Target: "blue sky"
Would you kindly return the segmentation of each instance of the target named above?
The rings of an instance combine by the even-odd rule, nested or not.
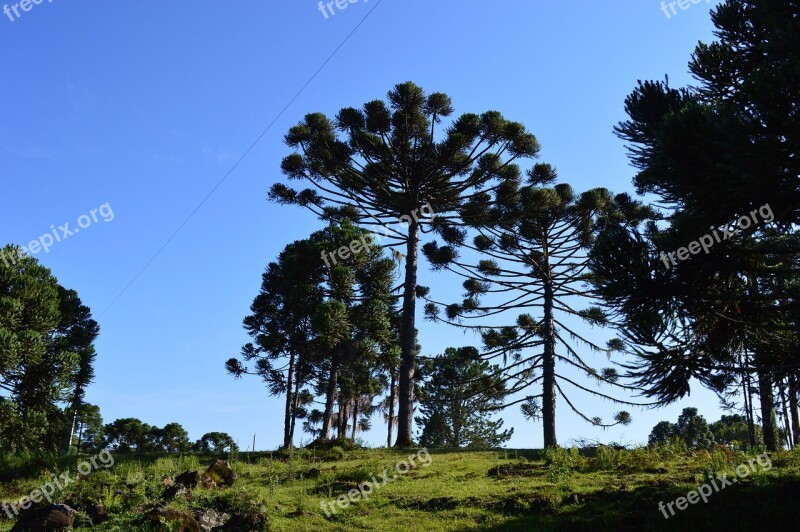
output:
[[[113,2],[57,0],[36,5],[13,21],[0,14],[0,117],[0,173],[5,207],[0,213],[0,243],[26,244],[68,221],[73,229],[79,217],[108,202],[114,221],[94,223],[36,256],[91,307],[101,327],[95,381],[86,399],[99,405],[106,421],[133,416],[151,424],[183,423],[194,440],[209,431],[226,431],[247,447],[256,433],[259,450],[279,446],[282,430],[281,399],[269,397],[258,379],[233,380],[222,366],[248,339],[240,324],[260,286],[260,273],[285,245],[322,227],[310,212],[267,202],[266,191],[282,177],[278,164],[289,152],[281,137],[308,112],[334,112],[384,96],[393,85],[408,80],[451,96],[457,113],[495,110],[526,125],[542,143],[541,160],[557,166],[561,179],[581,190],[602,185],[616,192],[631,191],[632,169],[611,127],[624,118],[623,102],[638,80],[669,78],[673,86],[689,83],[686,65],[697,40],[711,40],[710,3],[702,2],[667,18],[656,0],[530,2],[526,0],[483,2],[403,0],[359,1],[325,19],[315,0],[212,2]],[[632,409],[633,424],[602,433],[576,418],[560,402],[558,431],[561,442],[580,437],[642,443],[658,420],[675,420],[683,406],[697,406],[710,421],[720,417],[715,396],[695,386],[690,399],[657,411]],[[142,273],[149,261],[357,25],[361,25],[195,215]],[[445,347],[476,344],[475,340],[449,328],[421,323],[420,339],[426,356],[442,352]],[[541,424],[523,421],[515,408],[504,417],[516,430],[510,447],[541,447]],[[421,268],[421,284],[441,286],[443,298],[459,294],[459,279],[448,280]],[[577,403],[608,419],[619,407],[584,396]],[[377,446],[385,441],[385,427],[378,418],[366,441]],[[592,338],[605,339],[610,333],[583,328]]]

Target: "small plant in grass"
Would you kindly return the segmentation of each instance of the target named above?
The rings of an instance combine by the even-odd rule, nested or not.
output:
[[[345,459],[346,454],[343,448],[339,446],[334,446],[329,450],[328,455],[329,459],[335,461],[340,461]]]
[[[383,472],[383,469],[377,472],[369,470],[368,468],[362,465],[358,467],[338,472],[335,475],[335,481],[339,482],[352,483],[358,484],[363,482],[370,481],[373,475],[379,474]]]
[[[608,445],[603,445],[598,448],[596,457],[594,458],[593,463],[595,469],[607,471],[616,469],[626,461],[623,453],[626,451],[618,450]]]
[[[309,494],[305,486],[300,484],[294,492],[294,503],[296,515],[303,515],[311,513],[313,508]]]
[[[626,452],[627,459],[627,464],[633,469],[639,471],[645,471],[654,470],[658,468],[662,462],[661,456],[657,449],[650,447],[639,447]]]
[[[572,476],[573,470],[579,463],[580,459],[577,447],[568,449],[557,447],[550,447],[545,450],[545,462],[548,467],[547,478],[553,482],[561,482],[565,481]]]

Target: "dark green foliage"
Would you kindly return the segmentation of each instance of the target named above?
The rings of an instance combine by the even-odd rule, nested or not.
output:
[[[377,100],[366,103],[362,108],[343,108],[333,120],[320,113],[309,114],[285,136],[286,143],[297,151],[283,160],[282,171],[291,180],[306,180],[313,188],[297,191],[280,182],[270,189],[270,198],[279,203],[305,206],[324,219],[350,219],[367,227],[386,227],[391,241],[386,245],[401,247],[405,263],[401,333],[402,364],[398,376],[399,419],[397,446],[411,447],[416,357],[415,319],[418,253],[421,235],[432,230],[457,234],[455,214],[469,203],[486,197],[485,189],[514,189],[519,178],[516,160],[535,156],[539,150],[538,142],[521,124],[509,121],[495,110],[481,114],[466,114],[453,120],[447,128],[440,124],[454,112],[450,98],[442,93],[427,94],[415,84],[408,82],[395,86],[388,94],[387,102]],[[425,208],[431,210],[436,216],[418,216]]]
[[[181,453],[188,452],[191,446],[187,431],[178,423],[169,423],[161,429],[156,429],[155,433],[158,440],[158,445],[163,452],[172,453]]]
[[[587,271],[587,250],[598,228],[622,218],[624,213],[643,218],[650,211],[625,195],[613,196],[605,189],[593,189],[578,195],[566,183],[544,188],[540,185],[554,181],[557,175],[551,166],[538,164],[528,174],[530,184],[522,187],[508,186],[470,201],[461,212],[462,221],[474,231],[471,244],[467,232],[442,232],[444,246],[434,241],[423,246],[423,251],[436,269],[447,269],[464,277],[464,299],[459,303],[444,305],[429,298],[425,309],[428,319],[479,331],[484,342],[486,359],[503,360],[501,367],[510,395],[523,392],[529,395],[508,403],[521,405],[525,418],[543,421],[545,447],[556,446],[556,403],[559,394],[571,409],[588,422],[604,427],[631,422],[627,412],[617,412],[613,423],[605,423],[598,417],[589,417],[575,407],[567,395],[568,385],[612,401],[623,402],[574,380],[562,368],[578,368],[588,379],[622,389],[617,372],[612,368],[593,368],[582,351],[612,355],[612,349],[606,349],[577,333],[568,318],[576,318],[597,326],[609,324],[607,314],[600,308],[595,294],[585,286],[591,279]],[[513,325],[497,326],[494,316],[507,312],[519,312]],[[533,394],[529,388],[541,386],[542,392]]]
[[[648,439],[648,445],[667,445],[672,443],[675,438],[680,438],[689,449],[704,449],[712,447],[715,442],[714,435],[704,417],[699,415],[697,408],[684,408],[676,424],[665,421],[658,423],[653,429]]]
[[[104,427],[104,446],[118,453],[129,453],[135,451],[139,453],[151,452],[154,447],[154,440],[151,426],[135,418],[126,418],[116,420]]]
[[[749,447],[748,443],[750,439],[748,421],[743,415],[733,414],[735,415],[723,415],[719,421],[710,424],[709,427],[714,436],[715,441],[719,444],[724,445],[737,445],[742,449]],[[763,435],[761,427],[756,425],[755,432],[756,446],[763,445]]]
[[[12,453],[30,450],[53,452],[64,450],[71,440],[75,408],[81,405],[85,389],[93,378],[94,342],[99,330],[87,307],[83,306],[76,293],[60,286],[49,270],[39,265],[34,258],[19,253],[19,248],[7,246],[1,250],[0,271],[0,391],[4,392],[0,400],[0,453]],[[66,403],[71,407],[65,411],[61,406]]]
[[[674,89],[666,82],[643,81],[625,101],[629,119],[616,127],[617,134],[629,144],[631,160],[639,171],[634,180],[638,193],[653,195],[661,210],[645,225],[627,215],[608,226],[593,249],[591,265],[596,287],[619,323],[626,348],[637,360],[627,368],[645,394],[665,405],[687,395],[693,378],[729,401],[741,394],[751,425],[754,418],[752,396],[758,395],[767,448],[777,449],[773,387],[785,374],[777,374],[769,368],[797,368],[797,349],[776,346],[797,345],[783,333],[793,329],[799,293],[795,280],[800,270],[800,247],[795,226],[800,219],[800,171],[797,105],[800,100],[800,57],[797,53],[800,31],[800,6],[793,0],[727,0],[712,12],[718,41],[698,44],[689,66],[697,81],[692,88]],[[706,236],[712,247],[688,253],[686,260],[672,261],[668,255]],[[738,230],[729,237],[719,229],[738,221]]]
[[[223,432],[212,432],[203,435],[191,448],[194,452],[219,454],[229,452],[235,452],[239,450],[237,445],[231,436]]]
[[[420,445],[430,448],[441,447],[495,448],[501,446],[511,438],[514,429],[502,430],[503,420],[492,420],[491,415],[495,413],[503,403],[506,391],[503,381],[498,375],[500,369],[481,359],[478,350],[473,347],[447,348],[443,356],[424,360],[420,369],[425,383],[421,386],[420,403],[421,416],[415,419],[422,427]]]
[[[76,426],[74,432],[73,445],[78,453],[84,452],[89,453],[94,453],[102,450],[104,428],[101,414],[98,406],[88,403],[81,403],[79,408],[77,417],[75,417]],[[68,419],[72,418],[73,414],[72,409],[67,409],[66,414]]]
[[[208,449],[229,448],[232,440],[226,433],[209,433],[192,446],[189,440],[187,431],[178,423],[171,423],[162,428],[150,425],[135,418],[125,418],[116,420],[103,428],[103,446],[117,453],[184,453],[192,449],[198,452],[212,452]]]
[[[263,277],[262,287],[251,308],[253,312],[243,323],[255,342],[244,345],[242,360],[230,359],[225,366],[236,378],[248,373],[258,375],[268,386],[272,395],[285,395],[284,448],[293,446],[296,419],[305,419],[304,429],[324,439],[328,438],[333,427],[338,430],[338,437],[345,437],[349,426],[353,437],[358,430],[367,430],[373,409],[372,400],[386,386],[379,376],[383,369],[391,371],[391,352],[396,351],[397,341],[393,333],[394,298],[391,294],[395,263],[383,255],[383,249],[369,241],[369,233],[345,220],[339,224],[332,223],[328,227],[286,247],[277,261],[269,265]],[[348,253],[346,258],[335,252],[356,242],[360,251]],[[324,397],[324,411],[310,409],[316,394]],[[313,391],[301,387],[314,383]],[[253,370],[246,367],[248,362],[255,363]],[[339,412],[333,411],[338,402]]]

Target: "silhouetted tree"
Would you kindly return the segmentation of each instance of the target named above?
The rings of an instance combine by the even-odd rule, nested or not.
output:
[[[349,218],[367,227],[378,226],[386,228],[391,246],[403,246],[405,253],[401,338],[402,361],[399,377],[398,447],[412,446],[415,362],[415,327],[418,251],[421,234],[454,223],[448,215],[457,211],[470,199],[507,181],[516,181],[519,172],[513,161],[537,155],[539,148],[537,141],[521,124],[508,121],[497,112],[462,115],[440,133],[436,128],[454,112],[450,98],[444,93],[425,94],[420,87],[408,82],[396,86],[388,95],[388,103],[378,100],[366,103],[362,109],[343,108],[333,121],[320,113],[307,115],[302,123],[290,129],[285,138],[287,144],[299,151],[283,160],[282,169],[289,178],[309,181],[314,188],[296,191],[283,184],[273,185],[269,198],[280,203],[302,205],[325,219]],[[421,215],[427,210],[435,213],[435,217]]]

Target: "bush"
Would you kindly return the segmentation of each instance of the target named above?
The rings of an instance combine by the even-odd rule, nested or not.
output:
[[[343,448],[339,446],[334,446],[329,450],[328,455],[329,460],[338,461],[344,460],[346,454]]]
[[[547,478],[553,482],[563,481],[571,476],[574,468],[578,467],[583,459],[580,456],[577,448],[572,448],[568,449],[556,447],[551,447],[545,450],[545,462],[548,467]]]
[[[613,470],[617,469],[622,465],[628,462],[628,451],[624,449],[620,450],[609,446],[603,445],[598,448],[596,457],[593,461],[594,469],[599,470]]]

